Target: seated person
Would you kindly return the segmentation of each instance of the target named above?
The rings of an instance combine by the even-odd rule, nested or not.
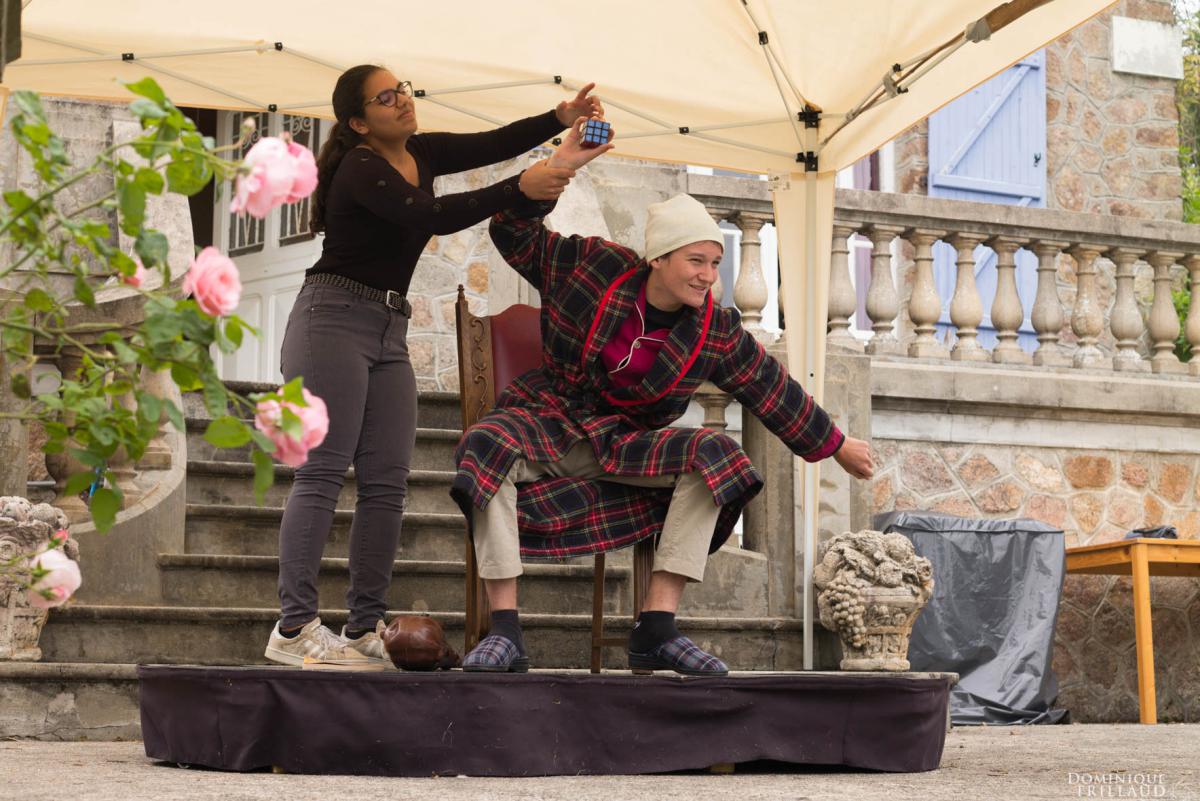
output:
[[[728,667],[676,630],[675,615],[686,582],[703,580],[707,556],[725,542],[745,504],[761,489],[762,479],[736,441],[711,429],[667,427],[684,413],[693,394],[706,379],[733,396],[794,452],[810,462],[832,457],[850,474],[863,480],[873,475],[868,443],[844,436],[827,414],[740,323],[738,311],[720,306],[710,294],[723,252],[723,233],[700,202],[684,194],[648,207],[645,258],[626,247],[597,237],[561,236],[541,222],[555,203],[524,201],[494,216],[489,231],[505,261],[542,293],[543,367],[518,377],[499,397],[495,407],[465,433],[456,451],[457,471],[451,492],[469,520],[479,567],[492,609],[490,632],[463,660],[467,671],[524,672],[529,666],[517,612],[517,578],[522,572],[521,557],[558,557],[614,550],[654,536],[656,549],[648,592],[628,644],[629,667],[636,671],[671,670],[690,675],[725,675]],[[578,123],[548,161],[575,170],[609,148],[581,149]]]

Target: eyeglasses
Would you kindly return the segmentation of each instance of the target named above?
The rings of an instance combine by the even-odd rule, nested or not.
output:
[[[402,81],[393,89],[385,89],[372,98],[366,101],[364,108],[370,104],[378,102],[381,106],[389,108],[395,106],[400,95],[412,97],[413,93],[411,82],[407,81]]]

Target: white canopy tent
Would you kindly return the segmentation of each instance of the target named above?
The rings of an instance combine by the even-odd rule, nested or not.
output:
[[[418,89],[420,122],[424,130],[473,131],[544,111],[587,81],[596,81],[617,135],[617,154],[778,175],[773,185],[790,369],[817,398],[821,397],[835,175],[935,110],[1108,7],[1113,0],[866,0],[609,0],[603,3],[455,0],[423,4],[368,0],[339,5],[313,0],[210,0],[192,5],[148,0],[25,0],[22,57],[5,70],[4,86],[55,95],[112,100],[130,99],[118,82],[154,76],[178,105],[332,116],[328,98],[340,71],[357,63],[383,63]],[[803,548],[803,577],[796,589],[804,614],[805,668],[812,667],[812,574],[817,526],[817,468],[797,461],[798,549]]]

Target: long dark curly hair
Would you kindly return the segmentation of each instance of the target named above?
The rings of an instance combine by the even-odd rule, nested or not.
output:
[[[336,120],[317,156],[318,184],[313,196],[311,223],[311,230],[322,233],[325,229],[325,203],[330,185],[336,170],[347,153],[363,141],[363,137],[348,126],[351,117],[362,116],[364,102],[363,93],[365,83],[372,74],[382,68],[377,65],[363,64],[348,69],[338,77],[332,96],[332,105]]]

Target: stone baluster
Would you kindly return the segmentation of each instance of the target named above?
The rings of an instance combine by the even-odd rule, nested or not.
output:
[[[1171,294],[1171,267],[1182,257],[1182,253],[1161,251],[1150,253],[1149,260],[1154,269],[1154,290],[1149,322],[1149,331],[1154,352],[1151,358],[1151,368],[1154,373],[1179,374],[1186,372],[1187,368],[1173,352],[1180,329],[1180,325]]]
[[[761,242],[759,233],[764,224],[771,220],[771,216],[742,211],[738,213],[734,220],[741,232],[740,262],[734,289],[734,302],[741,315],[743,327],[761,342],[773,341],[774,335],[764,330],[762,324],[762,311],[769,299],[761,262]]]
[[[1190,376],[1200,376],[1200,254],[1192,254],[1186,257],[1184,264],[1188,271],[1190,282],[1189,311],[1186,319],[1185,332],[1186,338],[1191,347],[1191,357],[1188,363],[1189,372]]]
[[[1033,243],[1031,248],[1038,258],[1038,274],[1037,289],[1031,319],[1040,346],[1033,356],[1033,364],[1043,366],[1060,366],[1069,363],[1067,353],[1059,342],[1064,319],[1062,306],[1057,287],[1057,255],[1068,243],[1055,241],[1042,240]]]
[[[1113,304],[1110,314],[1110,324],[1117,350],[1112,359],[1113,369],[1117,371],[1146,371],[1150,367],[1143,359],[1137,349],[1144,325],[1134,294],[1134,263],[1144,255],[1143,251],[1117,247],[1107,255],[1114,261],[1116,290]]]
[[[699,388],[695,394],[696,400],[704,410],[703,427],[725,434],[727,426],[726,411],[732,401],[732,397],[711,383],[706,381]]]
[[[855,290],[850,279],[848,238],[857,232],[854,226],[834,223],[833,232],[828,305],[829,329],[827,345],[855,350],[859,352],[863,351],[863,344],[849,332],[851,318],[855,314],[857,302]]]
[[[895,321],[899,311],[899,300],[892,274],[891,241],[904,230],[896,226],[884,225],[872,225],[867,232],[872,242],[871,269],[871,278],[866,301],[866,308],[874,333],[866,348],[867,352],[874,355],[885,354],[902,354],[903,350],[894,332]]]
[[[937,293],[933,275],[933,261],[932,246],[945,232],[924,229],[915,229],[904,236],[915,249],[915,277],[909,304],[909,314],[914,327],[915,338],[908,346],[908,356],[915,358],[945,358],[948,354],[948,349],[935,339],[936,326],[941,314],[941,301]]]
[[[1078,368],[1095,366],[1106,360],[1097,345],[1098,339],[1103,329],[1103,311],[1099,302],[1095,261],[1104,250],[1091,245],[1081,244],[1070,248],[1069,253],[1076,262],[1077,291],[1071,319],[1071,328],[1079,340],[1071,365]]]
[[[137,465],[138,470],[168,470],[172,464],[172,456],[170,448],[166,442],[166,430],[169,425],[166,414],[162,412],[157,435],[148,445]],[[153,371],[144,367],[142,371],[142,389],[163,401],[169,397],[168,387],[172,381],[168,370]]]
[[[65,451],[46,455],[47,471],[54,480],[56,497],[52,504],[65,513],[72,524],[87,520],[91,514],[87,505],[79,496],[65,494],[65,485],[70,476],[90,469]],[[83,363],[83,354],[76,346],[64,346],[57,359],[60,374],[64,380],[78,380]],[[69,426],[73,421],[73,412],[67,411],[63,415],[63,422]]]
[[[1017,240],[1004,237],[996,237],[989,241],[989,245],[996,253],[997,287],[991,310],[991,321],[997,332],[997,343],[992,353],[992,360],[997,363],[1018,364],[1029,364],[1033,359],[1018,345],[1018,330],[1025,317],[1017,290],[1016,277],[1015,253],[1023,243]]]
[[[975,267],[974,249],[983,241],[983,237],[972,233],[954,233],[949,243],[957,250],[957,271],[955,287],[950,306],[951,321],[956,326],[957,339],[951,352],[951,359],[963,361],[985,361],[990,357],[977,341],[977,328],[983,317],[982,305],[979,298],[974,275]]]

